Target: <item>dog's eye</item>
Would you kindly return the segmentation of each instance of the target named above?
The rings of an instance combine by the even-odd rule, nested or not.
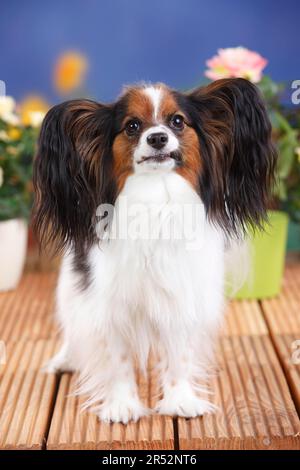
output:
[[[184,126],[184,120],[183,116],[179,115],[180,114],[176,114],[172,116],[170,120],[170,127],[171,127],[177,130],[182,130]]]
[[[132,136],[136,134],[137,134],[140,129],[141,125],[139,120],[135,119],[131,119],[133,120],[128,121],[125,127],[125,130],[128,136]]]

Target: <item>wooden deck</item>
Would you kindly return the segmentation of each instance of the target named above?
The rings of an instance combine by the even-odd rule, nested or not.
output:
[[[25,275],[17,291],[0,295],[0,338],[6,345],[6,364],[0,366],[0,448],[11,449],[231,449],[300,449],[300,423],[298,415],[300,411],[300,342],[297,362],[296,340],[300,340],[300,265],[295,263],[287,266],[282,294],[278,298],[261,302],[250,301],[232,302],[227,311],[227,325],[220,338],[218,355],[219,371],[212,384],[214,401],[220,408],[216,414],[193,419],[188,419],[154,416],[126,425],[100,423],[93,414],[79,412],[80,398],[71,395],[74,379],[71,374],[47,375],[41,372],[41,367],[53,354],[59,344],[56,328],[52,320],[53,294],[56,277],[51,273],[29,273]],[[150,366],[148,380],[139,376],[140,396],[151,406],[157,393],[157,380]]]

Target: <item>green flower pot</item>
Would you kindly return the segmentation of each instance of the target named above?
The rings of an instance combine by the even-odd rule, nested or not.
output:
[[[235,296],[236,299],[261,299],[273,297],[279,294],[281,286],[285,257],[287,236],[288,220],[286,213],[278,211],[269,211],[269,224],[265,224],[265,230],[260,232],[257,231],[254,235],[250,235],[250,250],[251,266],[248,278],[243,287],[239,290]]]

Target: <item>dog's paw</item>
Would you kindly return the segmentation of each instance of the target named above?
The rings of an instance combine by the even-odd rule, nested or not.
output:
[[[106,422],[120,422],[126,424],[130,421],[137,422],[140,418],[149,414],[149,410],[146,409],[138,399],[132,398],[123,398],[115,398],[110,401],[106,401],[102,404],[100,409],[97,414],[101,421]]]
[[[198,416],[202,416],[203,414],[212,413],[216,411],[216,406],[206,400],[201,399],[193,392],[182,394],[179,392],[178,394],[174,393],[167,395],[157,404],[156,408],[156,412],[163,415],[179,416],[181,417],[192,418]]]
[[[53,374],[60,372],[72,372],[75,370],[74,369],[70,363],[70,362],[66,356],[66,355],[60,351],[43,366],[42,370],[44,373]]]

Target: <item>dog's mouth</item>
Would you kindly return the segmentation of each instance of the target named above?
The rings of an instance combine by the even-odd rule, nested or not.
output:
[[[155,164],[163,163],[168,161],[173,160],[178,164],[182,163],[182,158],[180,153],[176,151],[168,153],[161,153],[149,156],[142,157],[137,163],[140,164],[145,162],[150,163],[157,163]]]

